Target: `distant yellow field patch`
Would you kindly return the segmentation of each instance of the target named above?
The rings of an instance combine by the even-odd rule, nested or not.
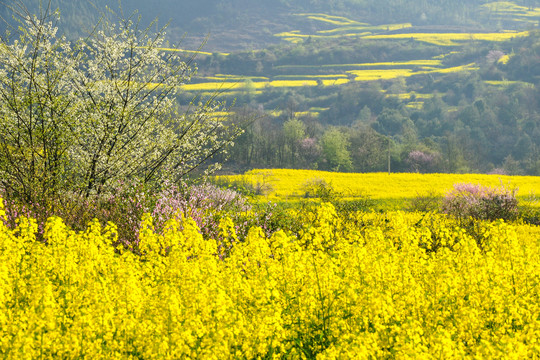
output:
[[[399,34],[373,35],[365,36],[364,39],[412,39],[437,45],[444,46],[454,46],[459,45],[459,42],[470,41],[476,40],[477,41],[505,41],[517,37],[528,36],[530,32],[526,31],[521,32],[499,33],[415,33]]]
[[[275,80],[268,83],[273,87],[293,87],[312,86],[316,86],[318,81],[314,80]]]
[[[297,42],[302,41],[302,39],[310,38],[317,39],[326,39],[346,37],[357,37],[366,36],[371,34],[371,32],[356,32],[343,34],[327,35],[322,35],[302,34],[297,31],[291,32],[286,32],[275,34],[274,36],[283,38],[283,40],[291,42]]]
[[[339,19],[333,19],[329,17],[317,16],[312,15],[306,17],[313,20],[317,20],[325,22],[336,25],[341,25],[339,26],[354,24],[357,22],[343,18]],[[345,20],[340,20],[343,19]]]
[[[192,54],[196,54],[205,55],[210,56],[208,55],[213,55],[213,53],[201,51],[199,50],[191,50],[176,48],[159,48],[157,49],[161,51],[174,52],[178,52]],[[226,56],[230,55],[228,54],[230,53],[225,53],[219,52],[215,54]],[[139,47],[142,48],[146,48],[144,47]]]
[[[423,108],[424,102],[422,101],[413,101],[415,102],[410,102],[405,105],[408,108],[419,110]]]
[[[346,84],[350,82],[349,79],[344,78],[346,79],[340,78],[342,79],[329,80],[331,79],[324,80],[322,81],[324,86],[333,86]]]
[[[238,83],[211,82],[210,82],[206,82],[202,83],[190,84],[185,84],[181,86],[182,89],[188,91],[209,91],[207,90],[216,91],[226,91],[240,88],[244,87],[244,84],[240,82]]]
[[[295,37],[284,37],[283,40],[288,42],[296,44],[297,43],[301,43],[303,40],[301,38]]]
[[[280,75],[273,77],[277,80],[284,79],[318,79],[339,78],[346,78],[348,77],[344,74],[329,74],[325,75]]]
[[[318,34],[337,34],[341,33],[362,34],[369,35],[374,32],[393,31],[412,27],[412,23],[401,23],[397,24],[387,24],[372,26],[347,26],[339,27],[334,29],[317,31]]]
[[[194,50],[190,50],[173,48],[160,48],[161,51],[176,52],[188,53],[206,55],[212,55],[212,53]]]
[[[274,34],[274,36],[279,37],[286,41],[296,43],[308,38],[317,39],[335,39],[347,37],[362,37],[364,38],[373,35],[373,32],[390,31],[407,28],[413,26],[410,24],[388,24],[390,25],[370,26],[371,27],[357,26],[341,27],[334,29],[317,31],[316,34],[306,34],[302,33],[298,30]]]
[[[311,65],[281,65],[273,67],[276,69],[318,69],[322,68],[326,69],[330,69],[334,68],[338,70],[344,69],[352,69],[356,68],[360,69],[365,68],[382,67],[386,68],[407,66],[405,67],[419,67],[429,69],[433,69],[442,65],[442,61],[438,59],[418,59],[416,60],[405,61],[387,62],[361,63],[350,64],[352,63],[342,64],[333,64]],[[321,75],[306,75],[309,77],[318,77]],[[290,77],[299,77],[296,75],[287,75]],[[340,76],[338,75],[328,75],[331,76]]]
[[[315,117],[319,117],[320,113],[315,111],[304,111],[300,112],[295,112],[294,115],[296,117],[308,117],[306,116]]]
[[[347,71],[355,76],[355,81],[368,81],[379,80],[392,79],[400,77],[409,76],[413,74],[413,70],[409,69],[392,69],[388,70],[384,69],[378,69],[374,70],[355,70]]]
[[[228,82],[224,81],[219,82],[215,81],[197,83],[193,84],[186,84],[181,86],[182,89],[188,91],[240,91],[245,90],[246,86],[245,79],[241,79],[243,80],[235,82],[233,81]],[[265,87],[270,86],[271,83],[267,81],[254,81],[250,84],[257,90],[264,89]]]
[[[522,81],[510,81],[506,80],[496,81],[487,80],[483,82],[490,85],[491,85],[504,87],[514,85],[520,85],[526,87],[534,88],[535,86],[534,84]]]
[[[203,97],[211,97],[216,95],[216,93],[217,92],[209,90],[211,91],[197,91],[197,95]],[[239,91],[226,91],[225,93],[229,96],[233,96],[245,94],[245,92]],[[255,91],[254,94],[258,95],[262,94],[262,91]],[[221,92],[223,91],[218,91]]]
[[[311,116],[318,117],[320,114],[320,112],[328,110],[330,108],[311,107],[308,111],[296,112],[294,114],[295,117],[307,116]],[[277,117],[281,116],[284,112],[281,110],[273,110],[272,112],[271,110],[271,115]]]
[[[417,71],[410,69],[397,69],[387,70],[383,69],[371,70],[353,70],[348,72],[356,75],[355,81],[364,81],[381,80],[392,79],[400,77],[406,77],[416,75],[426,74],[433,73],[442,73],[440,74],[477,70],[478,68],[474,63],[453,67],[438,69],[437,68],[429,70]]]
[[[396,97],[400,99],[401,100],[408,100],[412,98],[417,99],[428,99],[433,97],[433,94],[426,94],[411,92],[409,93],[391,94],[387,94],[387,97]]]
[[[451,51],[451,52],[439,55],[433,57],[433,59],[444,59],[446,57],[451,55],[461,53],[458,51]]]
[[[260,90],[269,87],[293,87],[316,86],[318,85],[318,81],[322,82],[322,86],[332,86],[345,84],[349,82],[349,78],[343,78],[317,79],[310,78],[295,80],[284,80],[262,81],[253,81],[252,84],[256,90]],[[231,93],[234,91],[241,91],[245,89],[246,85],[244,81],[234,82],[233,81],[227,82],[220,82],[213,81],[209,82],[205,82],[192,84],[186,84],[181,86],[182,89],[188,91],[225,91]],[[260,94],[260,91],[255,92]]]
[[[457,72],[466,71],[478,70],[479,68],[473,63],[469,64],[454,67],[439,69],[428,71],[417,72],[420,74],[423,73],[453,73]]]
[[[355,64],[355,66],[376,67],[385,67],[408,66],[442,66],[442,61],[438,59],[419,59],[417,60],[404,61],[388,62],[364,63],[359,64]]]
[[[296,38],[309,37],[309,35],[303,34],[300,33],[300,30],[293,30],[293,31],[277,33],[273,35],[277,37],[290,38]]]
[[[233,82],[234,81],[257,80],[266,80],[270,79],[268,77],[248,76],[237,75],[221,74],[217,74],[213,76],[204,77],[204,79],[209,80],[229,81]]]
[[[299,13],[293,15],[299,16],[306,17],[310,19],[316,20],[329,23],[336,25],[342,26],[351,25],[367,25],[369,24],[359,22],[349,19],[345,17],[337,16],[330,15],[322,13]]]
[[[313,68],[342,68],[345,74],[305,75],[285,75],[277,76],[271,80],[265,77],[245,77],[237,75],[218,74],[214,76],[205,77],[206,82],[182,85],[182,89],[189,91],[241,91],[246,88],[246,80],[250,80],[249,85],[256,90],[262,90],[268,87],[298,87],[323,85],[324,86],[335,86],[350,83],[350,75],[354,76],[354,81],[366,81],[385,80],[430,73],[448,73],[473,70],[477,69],[476,64],[469,64],[448,68],[439,68],[442,64],[441,60],[435,59],[419,59],[410,61],[351,64],[331,64],[315,66],[305,65],[280,66],[284,68],[298,69]],[[345,70],[352,67],[363,68],[355,70]]]
[[[216,111],[212,113],[213,116],[218,117],[226,117],[231,115],[234,114],[234,113],[226,111]]]

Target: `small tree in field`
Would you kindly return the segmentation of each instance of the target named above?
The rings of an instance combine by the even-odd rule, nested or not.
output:
[[[19,31],[0,42],[0,185],[6,193],[27,203],[50,207],[56,197],[67,193],[87,198],[107,191],[116,180],[135,179],[146,184],[159,184],[166,180],[177,182],[223,149],[239,134],[239,129],[212,115],[222,105],[213,98],[203,103],[192,103],[188,110],[181,112],[176,100],[181,85],[190,80],[196,69],[191,65],[193,58],[184,61],[176,52],[165,52],[160,49],[164,42],[165,28],[154,35],[147,29],[139,29],[138,23],[131,18],[112,21],[117,16],[111,11],[105,14],[90,36],[72,44],[59,34],[55,25],[60,13],[43,10],[39,16],[31,15],[21,2],[12,7],[20,23]]]

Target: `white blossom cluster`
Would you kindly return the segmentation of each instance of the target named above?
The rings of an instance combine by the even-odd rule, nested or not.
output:
[[[224,105],[212,99],[205,102],[193,102],[187,110],[181,110],[176,100],[181,85],[189,81],[196,70],[189,60],[183,60],[177,53],[160,51],[164,41],[164,30],[152,35],[148,28],[140,30],[137,23],[129,19],[114,23],[106,17],[89,37],[73,44],[57,34],[57,29],[49,19],[29,16],[22,21],[18,38],[0,44],[0,184],[6,190],[32,201],[66,190],[86,196],[104,191],[112,181],[124,178],[138,178],[145,182],[177,181],[230,144],[239,130],[212,114]]]

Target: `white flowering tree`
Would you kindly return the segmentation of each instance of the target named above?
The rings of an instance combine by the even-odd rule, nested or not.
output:
[[[180,86],[189,80],[196,70],[192,63],[192,58],[185,61],[175,52],[160,51],[164,41],[164,30],[153,35],[148,29],[138,29],[138,23],[130,18],[113,23],[114,13],[106,14],[90,36],[73,44],[58,34],[54,21],[59,15],[46,10],[41,16],[30,15],[21,4],[17,10],[21,25],[13,40],[4,39],[0,45],[0,183],[5,191],[30,203],[53,198],[64,191],[88,197],[107,190],[108,186],[117,179],[136,178],[145,183],[160,183],[165,180],[178,181],[228,146],[241,130],[213,114],[223,106],[213,98],[203,103],[194,103],[182,111],[176,101]]]

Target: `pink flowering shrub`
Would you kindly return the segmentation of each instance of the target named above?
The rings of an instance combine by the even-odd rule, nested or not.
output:
[[[52,216],[59,216],[73,231],[80,231],[86,229],[88,224],[94,219],[98,219],[100,223],[105,224],[110,221],[117,225],[119,243],[129,244],[135,241],[142,216],[145,212],[149,212],[154,202],[149,189],[142,184],[134,181],[118,181],[110,186],[110,191],[96,195],[86,197],[73,193],[63,193],[49,203],[48,208],[37,204],[26,204],[0,190],[0,194],[6,203],[6,225],[11,228],[15,228],[17,220],[20,216],[31,217],[36,219],[38,227],[37,237],[41,239],[47,219]]]
[[[217,238],[219,231],[219,220],[226,216],[234,218],[240,214],[250,210],[250,206],[242,195],[231,189],[224,189],[209,183],[205,184],[192,186],[167,184],[163,188],[158,194],[152,213],[156,230],[161,230],[166,221],[173,217],[189,217],[193,218],[201,230],[202,234],[206,237]]]
[[[449,191],[443,199],[442,210],[445,213],[461,219],[471,218],[490,221],[498,219],[512,220],[517,218],[518,214],[518,202],[516,196],[517,189],[511,189],[505,186],[493,187],[487,187],[479,184],[463,183],[454,184],[453,190]]]
[[[146,213],[152,214],[154,230],[161,232],[166,221],[176,216],[181,220],[187,217],[193,218],[206,238],[219,239],[219,223],[221,219],[227,216],[235,220],[251,208],[243,196],[231,189],[223,189],[211,184],[189,186],[185,184],[178,185],[170,184],[165,184],[157,192],[137,182],[128,182],[120,181],[111,186],[111,191],[87,198],[71,194],[66,194],[54,203],[54,207],[48,208],[41,207],[36,204],[30,207],[16,201],[0,192],[6,204],[6,224],[11,228],[16,228],[17,217],[24,216],[36,218],[38,225],[38,236],[43,233],[44,225],[48,217],[55,215],[60,216],[69,227],[76,231],[83,230],[95,217],[100,223],[105,224],[110,221],[117,225],[119,242],[114,245],[121,245],[136,251],[142,216]],[[238,231],[242,232],[243,222],[238,225]],[[245,227],[252,225],[246,222]]]

